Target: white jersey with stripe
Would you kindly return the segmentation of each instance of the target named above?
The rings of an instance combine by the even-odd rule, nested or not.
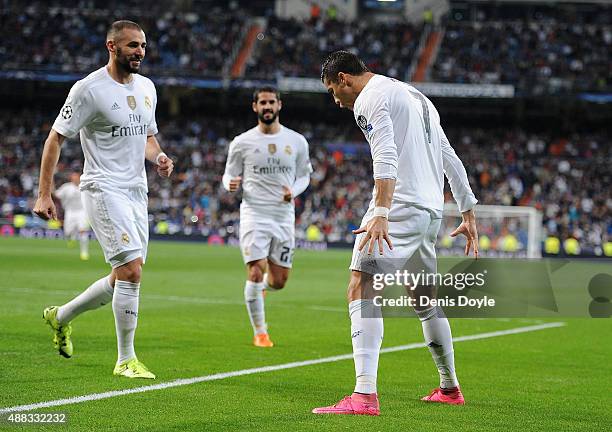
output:
[[[91,185],[126,188],[141,187],[146,190],[147,186],[145,167],[145,149],[147,137],[157,133],[155,114],[157,99],[155,86],[150,79],[137,74],[132,74],[133,80],[126,84],[117,83],[110,75],[106,67],[103,67],[74,84],[60,112],[53,125],[53,129],[69,139],[79,134],[85,161],[80,187],[84,189]]]
[[[445,174],[448,178],[453,195],[461,212],[471,209],[477,201],[470,187],[464,166],[451,146],[440,124],[440,116],[431,101],[415,88],[397,80],[380,75],[374,75],[368,82],[355,101],[354,108],[355,119],[370,145],[374,167],[374,179],[390,178],[397,179],[393,199],[393,205],[403,204],[416,205],[430,210],[438,217],[442,216],[444,200],[443,193]],[[369,206],[374,207],[375,196]]]

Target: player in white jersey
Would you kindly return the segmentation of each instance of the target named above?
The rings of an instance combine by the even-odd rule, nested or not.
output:
[[[81,260],[89,260],[89,239],[88,235],[89,229],[89,225],[83,204],[82,205],[81,194],[79,187],[80,175],[77,171],[70,174],[70,181],[63,184],[53,193],[60,201],[64,210],[64,220],[63,224],[65,237],[70,242],[75,242],[78,238],[80,245],[80,256]]]
[[[224,187],[231,192],[236,192],[242,182],[243,191],[240,212],[240,244],[244,262],[247,268],[247,279],[244,291],[246,305],[254,333],[254,345],[260,347],[270,347],[274,346],[268,335],[264,307],[264,292],[280,290],[285,286],[292,263],[295,241],[294,235],[295,215],[293,199],[307,188],[312,170],[309,158],[308,143],[302,135],[280,124],[279,115],[282,105],[278,91],[271,87],[261,87],[254,92],[252,108],[258,117],[258,125],[238,136],[231,142],[223,180]]]
[[[403,268],[413,272],[436,272],[434,245],[442,217],[444,176],[448,178],[453,195],[463,216],[463,222],[451,235],[465,234],[467,238],[466,255],[473,249],[477,258],[478,252],[478,238],[473,208],[477,201],[470,188],[465,169],[449,143],[440,124],[440,117],[433,104],[415,88],[391,78],[371,73],[358,57],[348,51],[336,51],[323,62],[321,79],[337,105],[354,111],[354,117],[371,147],[375,185],[372,200],[359,229],[353,231],[357,234],[351,265],[351,275],[348,288],[349,310],[356,377],[355,392],[333,406],[313,409],[315,414],[355,414],[376,415],[380,413],[376,385],[379,352],[383,336],[383,321],[381,311],[373,301],[371,274]],[[455,372],[452,339],[448,321],[439,307],[419,306],[414,309],[422,324],[424,336],[440,375],[440,386],[422,400],[460,405],[464,403]],[[424,286],[410,292],[419,305],[421,297],[435,298],[435,287]],[[374,259],[373,252],[385,258]]]
[[[109,55],[108,64],[79,81],[73,86],[46,140],[42,157],[38,199],[34,211],[44,219],[57,219],[56,210],[51,197],[52,178],[64,140],[79,135],[86,162],[80,184],[84,207],[95,234],[112,269],[110,274],[95,282],[81,294],[62,306],[45,308],[43,316],[54,332],[54,344],[63,357],[72,356],[71,320],[84,311],[94,309],[111,302],[115,320],[118,350],[118,359],[113,374],[133,378],[156,378],[137,358],[134,349],[134,336],[137,324],[141,270],[146,258],[148,238],[147,191],[145,159],[156,165],[158,174],[163,177],[169,177],[173,169],[173,161],[163,153],[155,136],[158,131],[155,116],[157,97],[153,81],[138,74],[146,49],[145,35],[139,25],[130,21],[123,20],[112,23],[107,34],[106,45]]]

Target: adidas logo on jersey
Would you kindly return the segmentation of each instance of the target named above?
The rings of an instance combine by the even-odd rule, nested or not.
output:
[[[112,106],[111,109],[112,110],[118,110],[122,108],[115,102]]]

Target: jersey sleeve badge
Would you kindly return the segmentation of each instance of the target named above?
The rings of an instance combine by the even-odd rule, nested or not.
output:
[[[364,115],[359,115],[357,119],[358,126],[364,131],[367,132],[371,132],[372,128],[372,124],[368,124],[367,120]]]

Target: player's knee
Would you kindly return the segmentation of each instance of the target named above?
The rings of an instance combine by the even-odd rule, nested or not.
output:
[[[259,283],[263,281],[263,271],[258,265],[254,264],[248,266],[248,280],[254,282]]]
[[[119,280],[135,283],[139,283],[141,279],[142,269],[142,264],[141,260],[135,260],[117,268],[116,275]]]
[[[362,298],[361,281],[360,273],[356,272],[352,272],[349,282],[347,292],[347,301],[351,302]]]
[[[380,293],[374,291],[373,289],[372,276],[366,273],[355,271],[352,270],[347,292],[347,296],[349,303],[355,300],[366,299],[372,299]]]
[[[276,274],[272,275],[272,279],[268,281],[271,287],[277,290],[283,289],[285,286],[288,279],[288,274],[282,273],[278,274]]]
[[[139,283],[141,279],[141,273],[142,271],[140,266],[130,266],[125,274],[125,280],[129,282],[135,283]]]

